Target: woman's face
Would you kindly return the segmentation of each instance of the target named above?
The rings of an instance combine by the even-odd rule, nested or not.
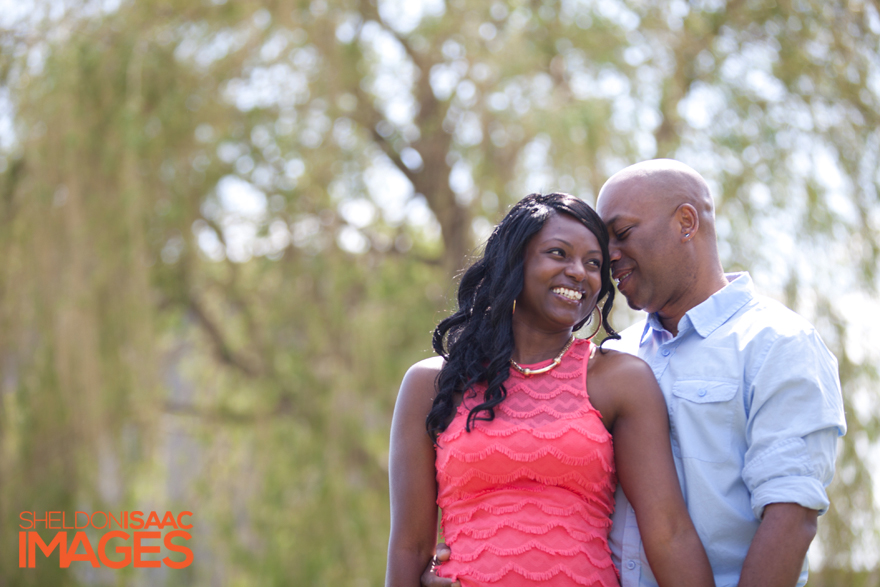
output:
[[[569,329],[582,320],[594,309],[601,288],[602,254],[597,237],[579,221],[566,214],[554,213],[546,222],[540,231],[532,237],[525,249],[523,290],[518,297],[514,317],[514,321],[525,321],[534,328],[549,332]]]

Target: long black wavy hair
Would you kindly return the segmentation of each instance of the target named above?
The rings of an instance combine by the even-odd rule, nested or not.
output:
[[[483,402],[470,410],[466,424],[467,432],[476,420],[493,420],[495,415],[494,409],[506,396],[505,382],[510,375],[510,361],[514,347],[512,324],[512,305],[523,289],[524,271],[524,252],[529,241],[554,214],[566,214],[579,221],[597,237],[602,253],[601,288],[596,303],[604,301],[601,312],[604,328],[609,338],[621,338],[609,324],[608,317],[613,305],[614,291],[610,273],[609,236],[605,225],[595,211],[583,201],[568,194],[553,193],[545,195],[532,194],[519,201],[494,229],[487,242],[483,256],[464,272],[458,290],[458,311],[439,323],[433,334],[433,349],[446,360],[438,376],[437,383],[438,391],[426,420],[427,431],[435,442],[439,434],[446,429],[454,413],[456,395],[482,383],[486,385]],[[575,332],[592,318],[592,314],[574,326]]]

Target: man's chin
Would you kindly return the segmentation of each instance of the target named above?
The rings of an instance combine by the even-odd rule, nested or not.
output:
[[[636,300],[634,296],[628,296],[624,294],[624,298],[626,299],[628,305],[631,309],[639,311],[643,309],[643,304],[641,304]]]

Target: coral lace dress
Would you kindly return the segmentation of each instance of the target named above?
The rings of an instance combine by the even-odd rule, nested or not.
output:
[[[445,540],[452,548],[451,560],[439,567],[438,575],[459,580],[463,587],[499,585],[505,587],[542,585],[565,586],[619,586],[618,574],[612,563],[607,541],[616,483],[612,442],[597,410],[591,405],[586,387],[587,363],[593,344],[584,340],[577,340],[565,355],[561,364],[550,372],[527,377],[511,369],[505,400],[495,408],[494,421],[477,421],[469,433],[464,430],[469,409],[482,401],[483,388],[466,395],[449,427],[438,438],[436,462],[439,505],[442,509],[442,523]],[[543,368],[549,361],[528,367]]]

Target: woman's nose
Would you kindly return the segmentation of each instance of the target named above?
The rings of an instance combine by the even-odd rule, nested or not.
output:
[[[574,259],[567,265],[566,274],[567,275],[578,281],[582,281],[584,278],[586,273],[586,269],[582,261]]]

